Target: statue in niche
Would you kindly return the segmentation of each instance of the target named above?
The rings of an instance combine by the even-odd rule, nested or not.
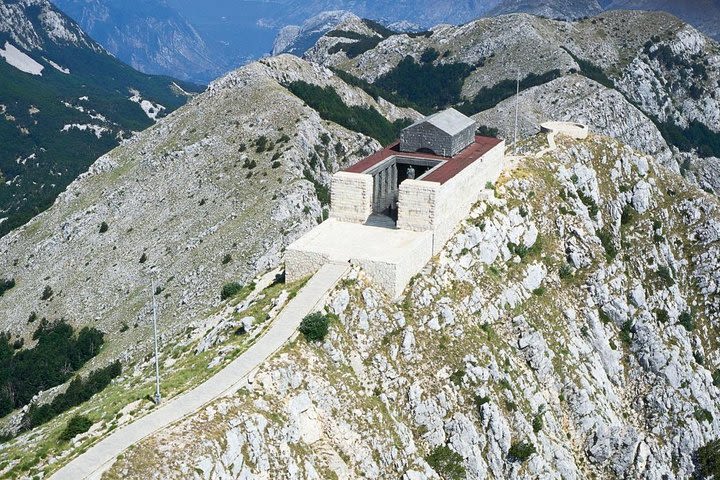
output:
[[[414,180],[415,178],[416,172],[415,174],[415,169],[410,165],[407,170],[406,173],[407,179]]]

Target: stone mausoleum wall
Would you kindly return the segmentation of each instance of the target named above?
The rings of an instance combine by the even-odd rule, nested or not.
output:
[[[372,213],[373,205],[373,176],[366,174],[343,172],[338,172],[333,177],[331,187],[331,204],[330,217],[342,221],[357,223],[364,223]]]
[[[454,232],[460,222],[467,217],[473,204],[477,202],[483,190],[488,182],[495,183],[505,166],[504,157],[505,143],[501,142],[491,150],[443,184],[419,180],[411,181],[407,180],[401,184],[399,199],[397,228],[418,232],[431,230],[434,234],[434,253],[438,253]]]
[[[404,152],[416,152],[422,149],[430,149],[437,155],[447,157],[452,157],[474,142],[475,138],[475,125],[473,124],[454,136],[447,133],[435,126],[429,123],[421,123],[401,131],[400,150]]]

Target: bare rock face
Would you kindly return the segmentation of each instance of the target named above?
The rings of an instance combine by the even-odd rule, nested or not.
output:
[[[690,478],[695,470],[693,456],[697,448],[720,436],[720,391],[710,376],[720,364],[716,343],[720,322],[717,291],[720,284],[720,203],[656,161],[608,137],[593,135],[585,141],[558,140],[559,148],[542,156],[527,155],[474,210],[432,264],[409,286],[402,301],[392,302],[366,282],[357,270],[330,297],[327,309],[338,316],[325,342],[313,344],[300,340],[263,365],[251,384],[233,397],[221,399],[190,418],[145,441],[113,466],[109,475],[130,478],[183,478],[184,472],[196,472],[200,478],[325,478],[333,473],[343,478],[447,479],[450,471],[469,479],[498,478]],[[524,441],[534,450],[524,459],[510,458],[510,449]],[[545,137],[535,136],[524,146],[529,152],[545,148]],[[583,252],[584,262],[573,262],[566,248],[570,243]]]

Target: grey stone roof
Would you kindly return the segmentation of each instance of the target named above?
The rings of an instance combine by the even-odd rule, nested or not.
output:
[[[443,111],[436,113],[418,121],[409,127],[410,128],[426,122],[431,124],[450,135],[455,135],[461,132],[467,128],[475,125],[475,121],[452,108],[450,108]]]

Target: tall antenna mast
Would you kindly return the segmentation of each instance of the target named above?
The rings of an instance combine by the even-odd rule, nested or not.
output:
[[[158,346],[157,323],[157,310],[155,294],[155,289],[154,278],[151,282],[151,289],[153,313],[153,327],[154,343],[155,365],[156,389],[154,398],[156,405],[159,405],[161,401],[160,385],[159,362]]]
[[[517,76],[516,101],[515,117],[514,140],[514,155],[517,155],[518,129],[519,109],[519,103],[520,81],[520,73],[518,69]]]

